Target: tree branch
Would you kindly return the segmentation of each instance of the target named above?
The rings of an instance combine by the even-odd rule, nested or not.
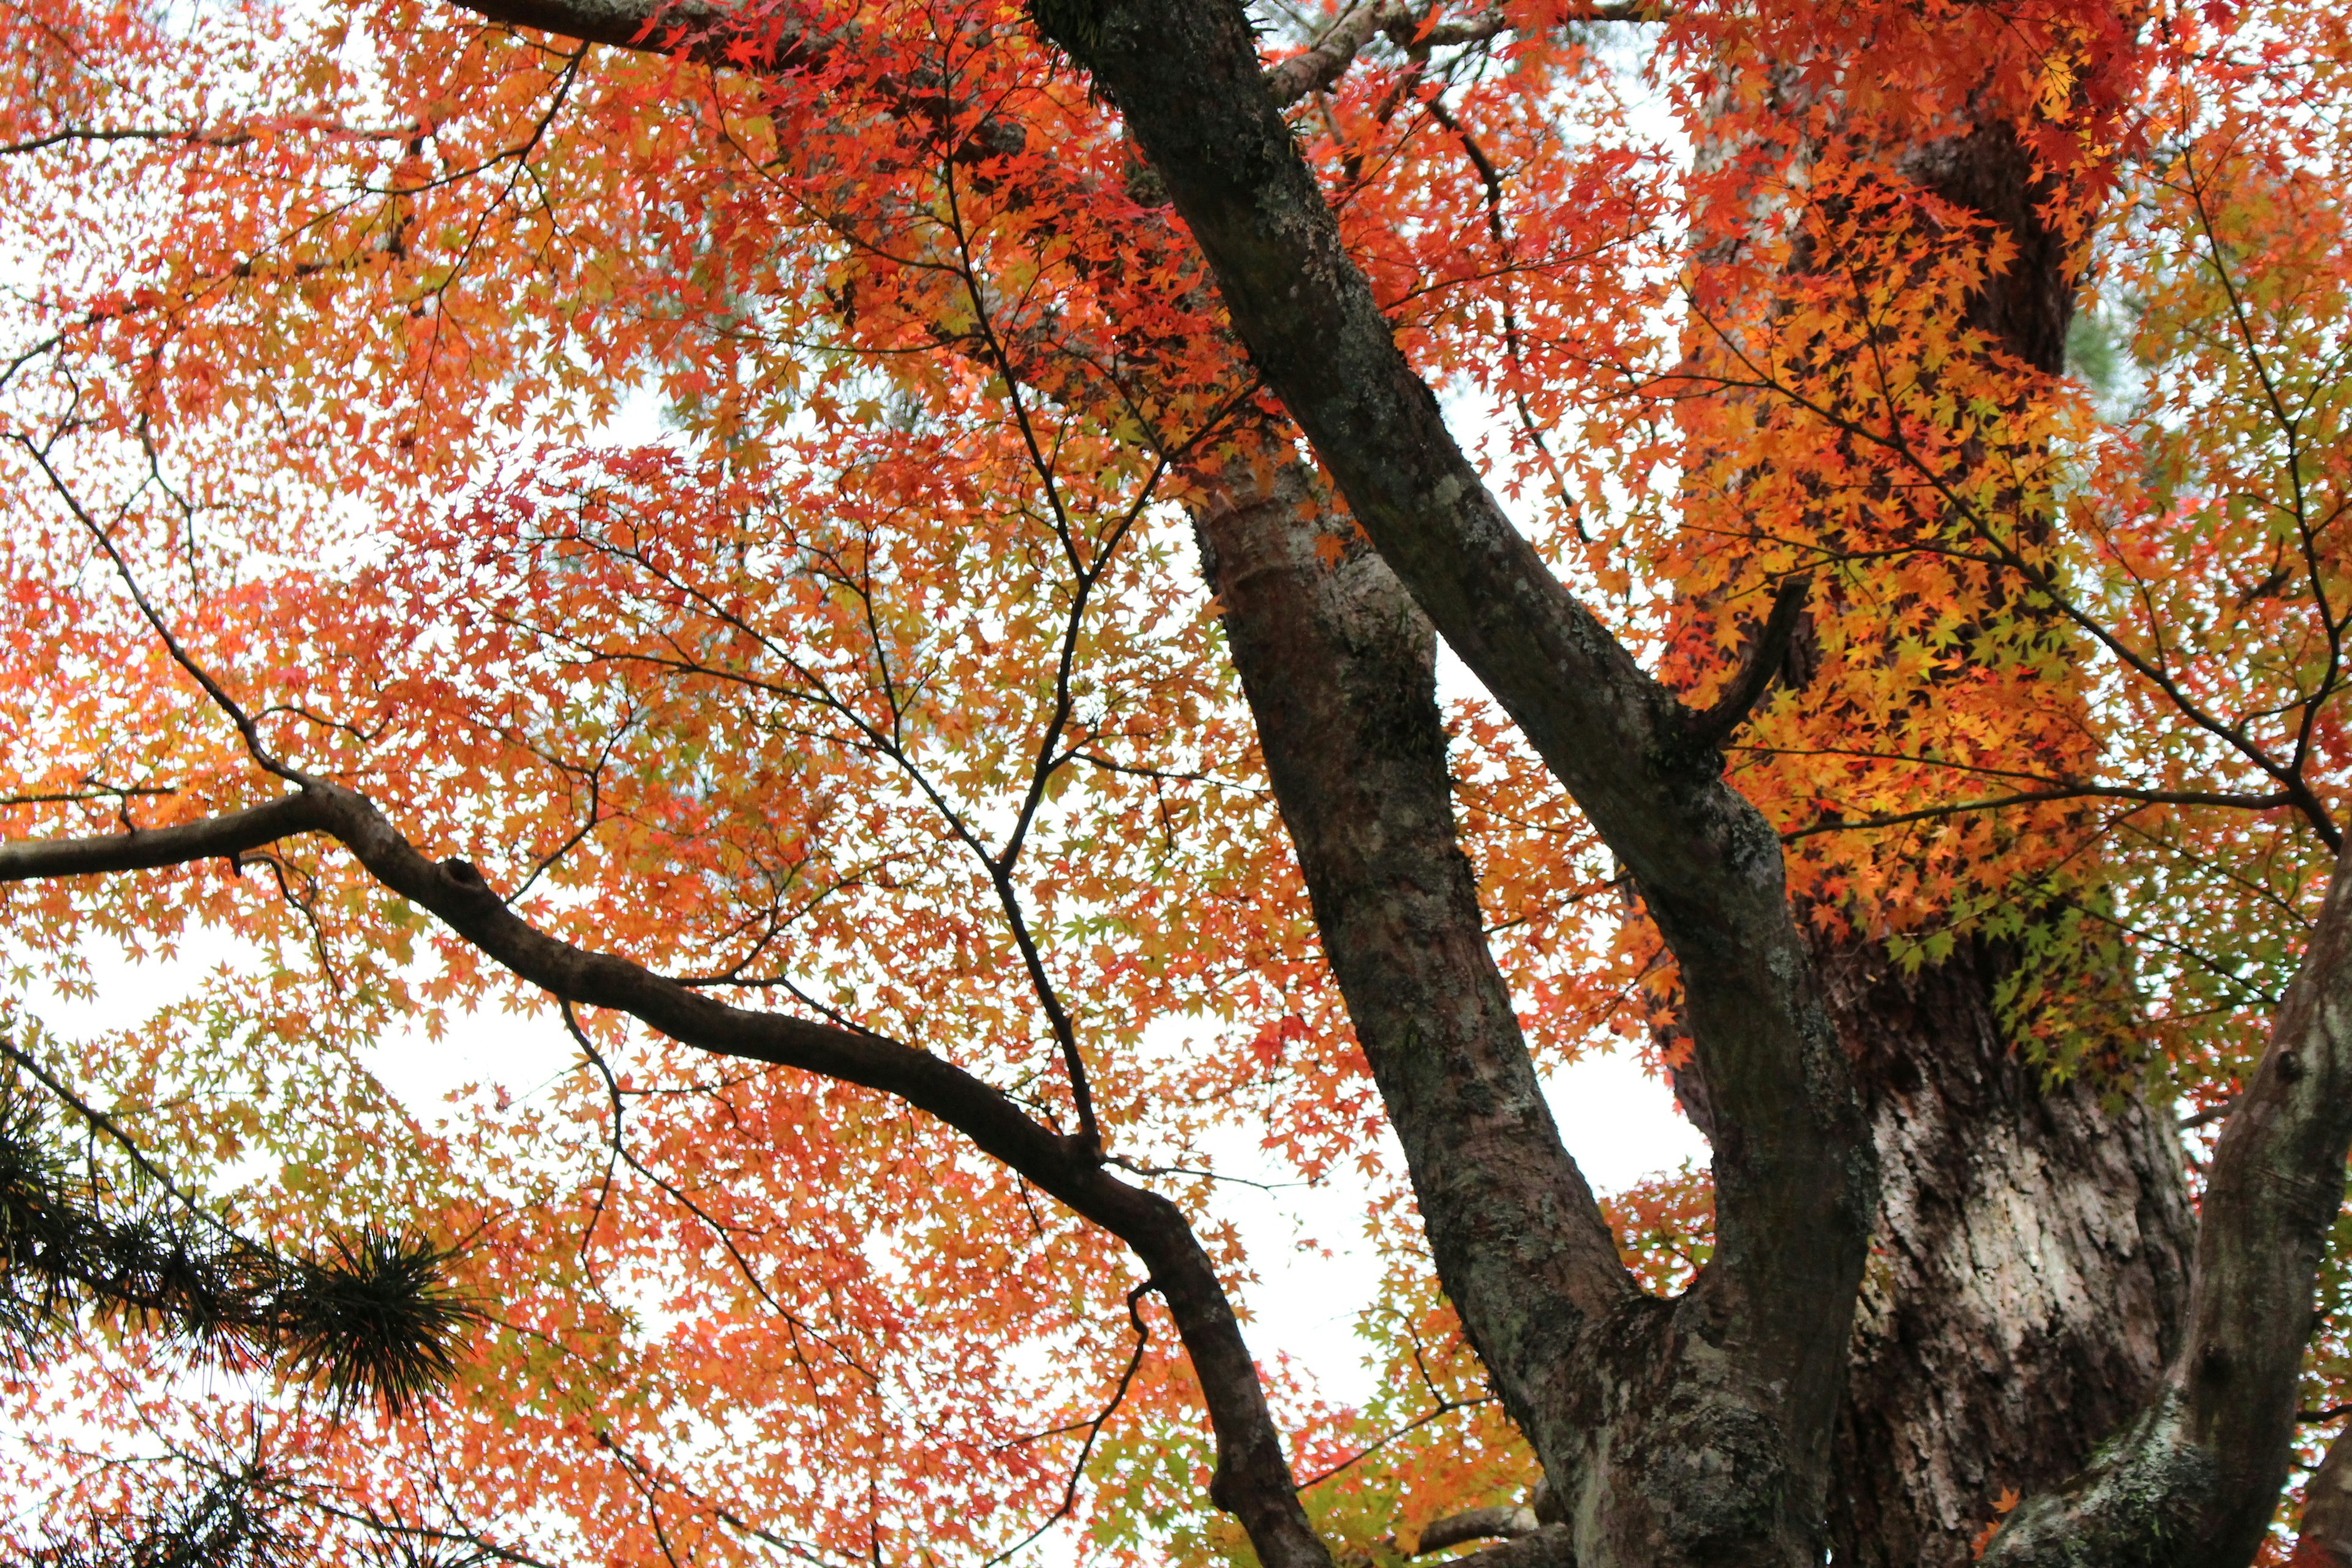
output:
[[[204,823],[101,840],[0,846],[0,880],[183,863],[256,847],[293,831],[319,830],[339,841],[377,881],[430,912],[458,935],[520,977],[566,1002],[620,1011],[688,1046],[720,1055],[803,1070],[889,1094],[957,1129],[977,1147],[1125,1242],[1144,1264],[1178,1326],[1207,1404],[1219,1457],[1211,1497],[1239,1519],[1268,1568],[1329,1568],[1329,1557],[1295,1498],[1295,1483],[1228,1296],[1183,1213],[1167,1198],[1117,1179],[1083,1146],[1033,1120],[994,1087],[941,1058],[870,1032],[725,1005],[617,956],[583,949],[543,933],[514,913],[467,860],[428,860],[362,795],[335,784],[309,778],[297,795],[270,805]]]
[[[460,6],[488,20],[641,52],[680,53],[699,62],[770,73],[821,68],[843,41],[838,32],[814,31],[800,26],[779,7],[749,7],[755,23],[745,26],[745,9],[709,0],[456,0]]]
[[[761,13],[756,25],[746,27],[741,11],[709,0],[454,0],[455,4],[488,20],[640,52],[679,54],[704,64],[772,74],[819,68],[850,40],[845,28],[819,31],[799,27],[771,13]],[[1311,48],[1264,70],[1265,87],[1279,107],[1336,84],[1372,39],[1385,34],[1402,47],[1426,49],[1484,42],[1510,30],[1510,17],[1501,9],[1487,9],[1458,21],[1423,25],[1423,8],[1402,0],[1363,0],[1344,13]],[[1567,20],[1591,22],[1640,21],[1664,15],[1663,6],[1627,0],[1597,0]],[[1017,153],[1019,142],[991,150]],[[1017,139],[1019,128],[1004,126]]]
[[[2347,1427],[2332,1441],[2324,1458],[2305,1486],[2305,1506],[2298,1525],[2297,1540],[2288,1568],[2344,1568],[2352,1563],[2352,1427]]]
[[[1532,1442],[1548,1472],[1566,1479],[1585,1432],[1566,1393],[1591,1331],[1640,1294],[1590,1188],[1566,1149],[1541,1091],[1510,994],[1486,942],[1475,879],[1455,836],[1444,724],[1434,696],[1434,633],[1384,563],[1363,543],[1301,463],[1265,471],[1240,461],[1224,469],[1194,515],[1204,563],[1279,806],[1307,886],[1322,945],[1402,1147],[1440,1279],[1510,1416]]]
[[[1213,268],[1234,325],[1256,365],[1337,479],[1357,521],[1436,627],[1501,704],[1630,870],[1682,971],[1696,1059],[1724,1135],[1717,1141],[1718,1249],[1682,1322],[1714,1344],[1736,1347],[1710,1377],[1769,1431],[1786,1470],[1767,1492],[1759,1477],[1721,1472],[1725,1508],[1766,1508],[1756,1527],[1793,1562],[1816,1550],[1832,1422],[1843,1384],[1847,1340],[1875,1203],[1874,1152],[1787,903],[1777,836],[1758,810],[1722,781],[1719,759],[1686,742],[1680,705],[1550,573],[1446,428],[1434,395],[1400,353],[1391,328],[1265,85],[1247,15],[1232,0],[1038,0],[1038,20],[1114,100]]]
[[[1715,704],[1702,712],[1690,712],[1685,720],[1685,731],[1693,744],[1710,750],[1718,746],[1743,723],[1781,668],[1810,590],[1811,578],[1798,574],[1782,580],[1748,664]]]
[[[1476,1540],[1496,1539],[1515,1540],[1534,1534],[1540,1527],[1533,1510],[1524,1506],[1502,1505],[1469,1510],[1434,1521],[1422,1531],[1412,1555],[1423,1555]]]
[[[265,805],[186,824],[107,836],[62,840],[0,842],[0,883],[156,868],[216,858],[231,859],[283,838],[328,826],[327,817],[319,802],[307,794],[294,794]]]
[[[1456,22],[1423,21],[1430,7],[1402,0],[1363,0],[1343,14],[1312,47],[1264,70],[1264,80],[1276,105],[1284,108],[1310,94],[1329,88],[1343,77],[1365,47],[1383,33],[1398,47],[1424,56],[1431,49],[1488,41],[1511,29],[1509,15],[1499,8],[1486,9]],[[1664,16],[1663,5],[1645,5],[1633,0],[1600,0],[1559,18],[1564,21],[1593,23],[1650,20]]]
[[[1346,72],[1359,52],[1383,30],[1391,15],[1409,19],[1414,8],[1400,0],[1362,0],[1349,10],[1308,49],[1265,70],[1266,89],[1276,103],[1284,107],[1333,84]]]
[[[1451,1561],[1444,1568],[1576,1568],[1572,1532],[1566,1524],[1547,1524],[1502,1543]]]

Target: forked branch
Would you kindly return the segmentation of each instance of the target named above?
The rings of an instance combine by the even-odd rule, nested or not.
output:
[[[2175,1357],[2149,1405],[2063,1489],[2026,1500],[1984,1552],[1986,1568],[2032,1568],[2086,1561],[2168,1563],[2186,1568],[2236,1568],[2252,1559],[2290,1468],[2299,1380],[2320,1262],[2344,1194],[2347,1153],[2352,1151],[2352,856],[2339,857],[2320,917],[2263,1056],[2217,1142],[2200,1211],[2189,1321]]]
[[[1629,869],[1682,969],[1696,1054],[1727,1137],[1717,1141],[1718,1249],[1699,1289],[1740,1366],[1731,1376],[1789,1469],[1769,1486],[1726,1476],[1723,1506],[1759,1510],[1757,1532],[1794,1561],[1815,1549],[1851,1323],[1875,1205],[1874,1149],[1789,909],[1777,837],[1767,821],[1682,739],[1682,707],[1553,574],[1496,499],[1447,426],[1434,393],[1401,353],[1391,327],[1264,82],[1249,16],[1236,0],[1055,0],[1034,13],[1115,103],[1201,247],[1254,364],[1309,438],[1372,543],[1448,643],[1497,700]]]

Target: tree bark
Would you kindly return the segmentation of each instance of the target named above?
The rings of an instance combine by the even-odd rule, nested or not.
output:
[[[1692,1035],[1716,1113],[1717,1253],[1702,1282],[1675,1309],[1656,1359],[1626,1348],[1596,1357],[1591,1385],[1610,1402],[1584,1429],[1639,1418],[1610,1457],[1612,1468],[1646,1482],[1566,1499],[1580,1563],[1810,1563],[1818,1560],[1832,1434],[1874,1195],[1872,1149],[1788,906],[1776,837],[1752,806],[1722,781],[1720,756],[1691,742],[1691,717],[1550,574],[1447,431],[1433,394],[1406,363],[1264,82],[1248,19],[1234,0],[1046,0],[1038,19],[1114,101],[1206,256],[1251,358],[1313,443],[1372,542],[1431,620],[1512,717],[1634,876],[1682,969]]]
[[[1384,563],[1316,494],[1311,475],[1292,466],[1258,489],[1245,469],[1196,514],[1205,559],[1284,816],[1307,879],[1324,945],[1405,1152],[1441,1278],[1511,1415],[1532,1443],[1567,1519],[1559,1543],[1581,1565],[1818,1560],[1786,1513],[1792,1468],[1766,1413],[1776,1392],[1719,1344],[1723,1308],[1705,1283],[1674,1304],[1647,1298],[1635,1288],[1544,1103],[1507,991],[1486,943],[1471,869],[1457,844],[1433,678],[1434,632]]]
[[[2307,1481],[2297,1542],[2288,1568],[2352,1568],[2352,1427],[2348,1427],[2332,1442],[2322,1462]]]
[[[1435,633],[1391,572],[1318,493],[1313,474],[1294,462],[1263,482],[1239,464],[1195,514],[1202,553],[1284,819],[1307,884],[1320,938],[1403,1151],[1440,1278],[1509,1414],[1535,1447],[1557,1489],[1571,1495],[1584,1470],[1588,1410],[1577,1394],[1591,1336],[1653,1309],[1623,1265],[1594,1196],[1563,1145],[1543,1097],[1507,988],[1486,943],[1471,868],[1456,839],[1444,731],[1434,696]]]
[[[2147,1104],[2137,1083],[2110,1077],[2049,1085],[2015,1054],[1998,1020],[1995,996],[2015,957],[2002,949],[1966,942],[1948,961],[1908,978],[1868,936],[1813,934],[1810,941],[1827,1004],[1867,1111],[1883,1178],[1839,1431],[1828,1528],[1837,1563],[1877,1568],[1960,1568],[2005,1491],[2030,1492],[2062,1481],[2155,1389],[2183,1330],[2194,1228],[2180,1154],[2167,1115]],[[1986,278],[1954,326],[1979,331],[1995,350],[2049,374],[2062,370],[2074,294],[2074,258],[2043,212],[2052,192],[2010,124],[1999,119],[1890,149],[1895,168],[1923,189],[1999,226],[2014,248],[2009,267]],[[1696,258],[1702,268],[1726,258],[1740,228],[1760,236],[1794,222],[1781,190],[1808,188],[1800,169],[1783,185],[1758,179],[1731,207],[1738,227]],[[1810,147],[1751,148],[1729,118],[1698,151],[1702,168],[1756,167],[1810,158]],[[1767,287],[1716,325],[1768,322],[1781,307]],[[1914,750],[1899,723],[1842,742]],[[1772,88],[1791,122],[1805,91],[1792,77]],[[1685,1101],[1705,1108],[1705,1086],[1689,1082]],[[1812,264],[1799,247],[1790,282]]]
[[[1906,979],[1874,942],[1845,942],[1818,946],[1825,992],[1868,1107],[1883,1172],[1879,1224],[1856,1321],[1848,1397],[1841,1416],[1829,1528],[1837,1563],[1882,1568],[1964,1568],[2002,1492],[2029,1493],[2061,1482],[2149,1394],[2179,1342],[2194,1235],[2177,1141],[2168,1120],[2127,1089],[2079,1077],[2050,1087],[2009,1047],[1991,1005],[2004,954],[1967,943],[1947,962]]]
[[[2260,1545],[2289,1468],[2302,1357],[2315,1319],[2314,1290],[2327,1237],[2343,1200],[2347,1151],[2352,1151],[2352,857],[2339,857],[2313,937],[2258,1068],[2219,1138],[2200,1209],[2188,1327],[2154,1394],[2065,1486],[2028,1499],[1990,1544],[1982,1560],[1990,1568],[2164,1564],[2185,1568],[2243,1568]]]

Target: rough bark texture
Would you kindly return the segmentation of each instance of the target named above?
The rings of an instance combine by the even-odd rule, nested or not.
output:
[[[2308,1480],[2296,1545],[2288,1568],[2352,1568],[2352,1428],[2348,1428],[2332,1442],[2322,1463]]]
[[[2000,955],[1966,947],[1945,964],[1906,979],[1874,943],[1843,942],[1820,953],[1824,988],[1870,1111],[1882,1169],[1880,1224],[1857,1317],[1848,1399],[1841,1418],[1830,1527],[1835,1563],[1882,1568],[1958,1568],[1972,1562],[1974,1539],[1995,1519],[1994,1500],[2006,1489],[2027,1493],[2060,1483],[2146,1399],[2178,1346],[2195,1230],[2170,1121],[2135,1097],[2081,1078],[2050,1088],[2008,1047],[1990,1006]]]
[[[2078,1080],[2047,1089],[2008,1047],[1993,1014],[2006,955],[1979,947],[1905,983],[1874,943],[1852,942],[1816,952],[1870,1117],[1884,1174],[1879,1224],[1855,1334],[1853,1378],[1841,1426],[1832,1530],[1839,1562],[1888,1568],[1966,1564],[2004,1489],[2027,1494],[2060,1482],[2152,1394],[2183,1331],[2194,1230],[2182,1161],[2168,1119],[2126,1082]],[[2036,210],[2044,195],[2028,154],[2005,125],[1922,144],[1902,162],[1925,188],[2000,226],[2015,246],[2015,259],[1972,297],[1966,321],[2000,350],[2046,372],[2062,370],[2074,301],[2073,258]]]
[[[2193,1228],[2180,1156],[2166,1114],[2147,1105],[2129,1082],[2081,1080],[2049,1089],[2011,1051],[1994,1016],[2006,954],[1966,947],[1945,964],[1906,979],[1867,938],[1815,938],[1814,962],[1871,1123],[1882,1175],[1881,1198],[1839,1427],[1828,1529],[1836,1563],[1876,1568],[1960,1568],[2006,1489],[2026,1493],[2063,1481],[2154,1391],[2183,1330]],[[2039,208],[2050,194],[2008,125],[1991,123],[1898,150],[1897,165],[1923,188],[1999,226],[2015,247],[2012,261],[1971,297],[1963,321],[2001,352],[2047,373],[2062,369],[2075,288],[2071,256]],[[1759,181],[1738,220],[1761,233],[1789,223],[1781,184]],[[1703,165],[1726,167],[1748,152],[1728,135],[1699,149]],[[1767,295],[1718,326],[1769,319],[1777,304]],[[1900,731],[1869,737],[1893,752],[1909,749]],[[1684,1098],[1706,1112],[1706,1087],[1692,1081]],[[1814,92],[1791,75],[1783,93]]]
[[[2352,859],[2339,858],[2311,942],[2258,1068],[2218,1141],[2200,1209],[2188,1329],[2154,1396],[2064,1487],[2027,1499],[1986,1551],[1987,1568],[2243,1568],[2261,1542],[2289,1468],[2301,1359],[2315,1320],[2314,1288],[2327,1237],[2344,1197],[2346,1152],[2352,1148]]]
[[[1456,843],[1433,671],[1433,631],[1383,563],[1317,506],[1308,475],[1294,468],[1260,490],[1245,479],[1198,514],[1211,577],[1330,961],[1406,1154],[1441,1277],[1509,1411],[1534,1446],[1567,1518],[1560,1543],[1583,1565],[1818,1560],[1787,1507],[1799,1481],[1771,1414],[1780,1390],[1729,1346],[1715,1273],[1675,1304],[1654,1300],[1635,1289],[1544,1104],[1506,987],[1486,944],[1472,873]]]
[[[1717,1253],[1702,1284],[1677,1305],[1654,1357],[1639,1336],[1591,1349],[1581,1390],[1594,1402],[1566,1422],[1609,1446],[1607,1474],[1642,1479],[1564,1496],[1580,1563],[1810,1563],[1818,1561],[1831,1441],[1874,1194],[1871,1145],[1787,905],[1777,838],[1757,811],[1721,780],[1719,757],[1690,742],[1689,715],[1558,582],[1505,514],[1446,428],[1433,395],[1407,363],[1264,84],[1249,20],[1233,0],[1051,1],[1038,17],[1115,102],[1207,258],[1251,358],[1330,468],[1357,520],[1423,610],[1505,708],[1634,876],[1682,970],[1693,1040],[1716,1111]]]
[[[1583,1339],[1595,1324],[1645,1308],[1587,1184],[1565,1149],[1544,1099],[1507,989],[1486,944],[1471,866],[1458,846],[1433,676],[1435,634],[1391,572],[1321,504],[1309,472],[1291,464],[1262,486],[1244,468],[1196,516],[1204,558],[1285,821],[1307,879],[1322,942],[1402,1147],[1441,1279],[1509,1413],[1550,1465],[1568,1465],[1581,1445],[1572,1387]]]

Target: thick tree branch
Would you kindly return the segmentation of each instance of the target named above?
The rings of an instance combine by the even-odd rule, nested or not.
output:
[[[117,838],[0,847],[0,881],[181,863],[256,847],[291,832],[320,830],[339,841],[377,881],[419,906],[516,975],[564,1001],[625,1013],[682,1043],[722,1056],[792,1068],[887,1093],[957,1129],[977,1147],[1125,1242],[1144,1264],[1176,1322],[1207,1402],[1219,1454],[1212,1497],[1240,1520],[1268,1568],[1329,1568],[1329,1554],[1309,1526],[1231,1302],[1183,1213],[1166,1198],[1118,1179],[1087,1148],[1035,1121],[993,1087],[940,1058],[868,1032],[728,1005],[614,955],[592,952],[547,935],[516,915],[465,859],[428,860],[361,794],[315,778],[281,802],[211,821]]]
[[[184,825],[68,840],[0,842],[0,882],[148,869],[215,858],[236,858],[282,838],[329,826],[321,805],[307,794],[296,794],[261,806]]]
[[[1310,48],[1265,70],[1266,89],[1277,104],[1286,106],[1333,84],[1345,73],[1358,54],[1393,20],[1412,22],[1414,7],[1399,0],[1363,0],[1348,10]]]
[[[1431,49],[1489,41],[1512,29],[1512,23],[1507,12],[1493,7],[1455,21],[1428,19],[1429,6],[1404,0],[1363,0],[1342,14],[1310,48],[1265,69],[1265,82],[1276,105],[1285,107],[1338,82],[1374,37],[1385,35],[1399,47],[1424,56]],[[1560,20],[1591,23],[1652,20],[1665,15],[1663,4],[1641,4],[1634,0],[1600,0],[1564,14]]]
[[[1541,1528],[1532,1510],[1526,1507],[1500,1505],[1469,1510],[1434,1521],[1421,1532],[1413,1555],[1424,1554],[1477,1540],[1516,1540],[1534,1534]]]
[[[1768,1521],[1744,1512],[1755,1561],[1802,1561],[1815,1555],[1830,1436],[1874,1200],[1872,1147],[1788,909],[1777,837],[1759,812],[1722,781],[1718,761],[1682,732],[1682,708],[1560,584],[1512,524],[1448,431],[1433,394],[1408,363],[1264,82],[1247,16],[1232,0],[1038,0],[1038,19],[1112,98],[1205,254],[1253,361],[1306,432],[1377,548],[1450,644],[1505,708],[1631,871],[1681,969],[1696,1053],[1717,1117],[1717,1251],[1685,1325],[1729,1357],[1718,1364],[1769,1430],[1785,1465]],[[1761,1498],[1755,1478],[1729,1478],[1721,1485]]]
[[[682,53],[703,63],[764,71],[784,71],[821,67],[841,42],[836,34],[808,29],[780,7],[719,4],[709,0],[457,0],[462,7],[496,23],[527,27],[608,46],[654,53]]]
[[[1498,1544],[1449,1562],[1444,1568],[1576,1568],[1572,1531],[1563,1524],[1549,1524]]]
[[[2066,1489],[2027,1500],[1985,1552],[1987,1568],[2158,1561],[2185,1568],[2242,1568],[2261,1542],[2289,1468],[2302,1357],[2315,1321],[2314,1292],[2320,1261],[2343,1198],[2347,1153],[2352,1151],[2352,854],[2339,858],[2306,954],[2277,1018],[2265,1054],[2220,1135],[2202,1202],[2188,1332],[2156,1398]]]
[[[2306,1484],[2296,1543],[2288,1568],[2352,1568],[2352,1427],[2348,1427],[2332,1441],[2324,1458]]]
[[[1440,1278],[1507,1408],[1559,1483],[1567,1484],[1586,1434],[1568,1386],[1580,1372],[1584,1337],[1640,1299],[1591,1192],[1562,1143],[1533,1069],[1508,989],[1489,952],[1471,867],[1456,841],[1444,728],[1434,695],[1434,632],[1384,563],[1364,545],[1303,465],[1287,464],[1261,479],[1248,464],[1234,464],[1194,513],[1204,559],[1278,802],[1310,893],[1318,932],[1403,1150]]]
[[[489,21],[639,52],[675,55],[704,65],[770,75],[817,70],[857,47],[856,27],[813,28],[782,6],[714,4],[711,0],[453,0],[456,5]],[[891,114],[959,128],[951,156],[958,162],[1018,154],[1027,143],[1023,126],[955,93],[944,78],[921,71],[869,80],[870,89]]]
[[[454,0],[457,5],[490,21],[641,52],[677,53],[705,64],[765,72],[819,68],[847,41],[842,30],[815,30],[764,8],[715,4],[710,0]],[[1366,0],[1345,12],[1311,48],[1265,70],[1265,81],[1276,104],[1287,105],[1339,81],[1373,38],[1386,34],[1402,47],[1428,49],[1484,42],[1510,30],[1509,17],[1501,9],[1486,9],[1461,20],[1423,25],[1423,7],[1398,0]],[[1573,19],[1596,22],[1641,20],[1657,13],[1626,0],[1598,0]],[[1018,142],[995,151],[1019,151]]]

